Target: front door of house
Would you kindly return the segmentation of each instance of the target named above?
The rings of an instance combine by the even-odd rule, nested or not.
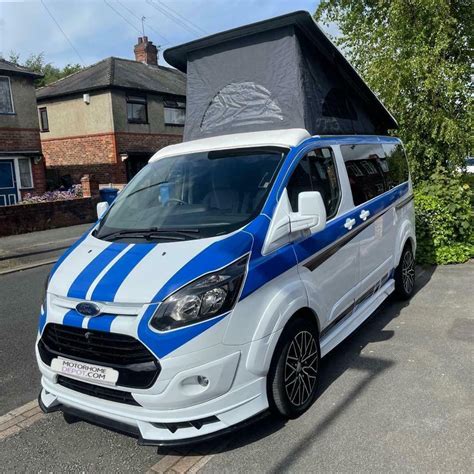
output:
[[[0,160],[0,206],[11,205],[17,203],[17,185],[16,181],[14,164],[14,160]]]

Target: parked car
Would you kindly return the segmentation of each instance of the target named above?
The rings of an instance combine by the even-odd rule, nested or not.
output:
[[[361,325],[393,291],[401,298],[410,298],[414,287],[414,258],[416,246],[412,186],[402,144],[398,138],[382,136],[312,136],[302,129],[235,134],[196,140],[163,148],[109,206],[105,203],[99,204],[100,220],[54,265],[41,311],[36,352],[43,382],[39,402],[44,412],[62,410],[67,418],[76,417],[137,436],[141,443],[164,445],[200,440],[239,427],[269,410],[286,418],[298,418],[312,405],[317,395],[320,360]]]

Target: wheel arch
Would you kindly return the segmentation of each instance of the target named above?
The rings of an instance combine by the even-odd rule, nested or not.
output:
[[[280,320],[274,331],[266,337],[252,342],[247,358],[246,366],[249,371],[260,376],[264,376],[268,373],[275,349],[280,339],[283,332],[290,322],[294,321],[295,319],[302,318],[306,319],[312,323],[316,329],[319,337],[321,324],[318,316],[314,310],[307,306],[302,306],[288,316],[284,321]]]

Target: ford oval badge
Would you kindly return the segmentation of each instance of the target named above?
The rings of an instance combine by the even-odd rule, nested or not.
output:
[[[88,317],[92,317],[96,316],[100,314],[100,310],[99,306],[93,303],[87,302],[82,302],[76,305],[76,311],[82,315]]]

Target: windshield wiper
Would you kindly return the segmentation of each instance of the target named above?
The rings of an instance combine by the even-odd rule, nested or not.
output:
[[[170,240],[184,240],[187,238],[198,238],[200,230],[196,228],[187,229],[171,228],[162,228],[153,227],[145,229],[132,229],[117,231],[100,236],[103,239],[115,239],[130,236],[137,235],[138,237],[142,237],[148,240],[155,238],[162,238]]]

